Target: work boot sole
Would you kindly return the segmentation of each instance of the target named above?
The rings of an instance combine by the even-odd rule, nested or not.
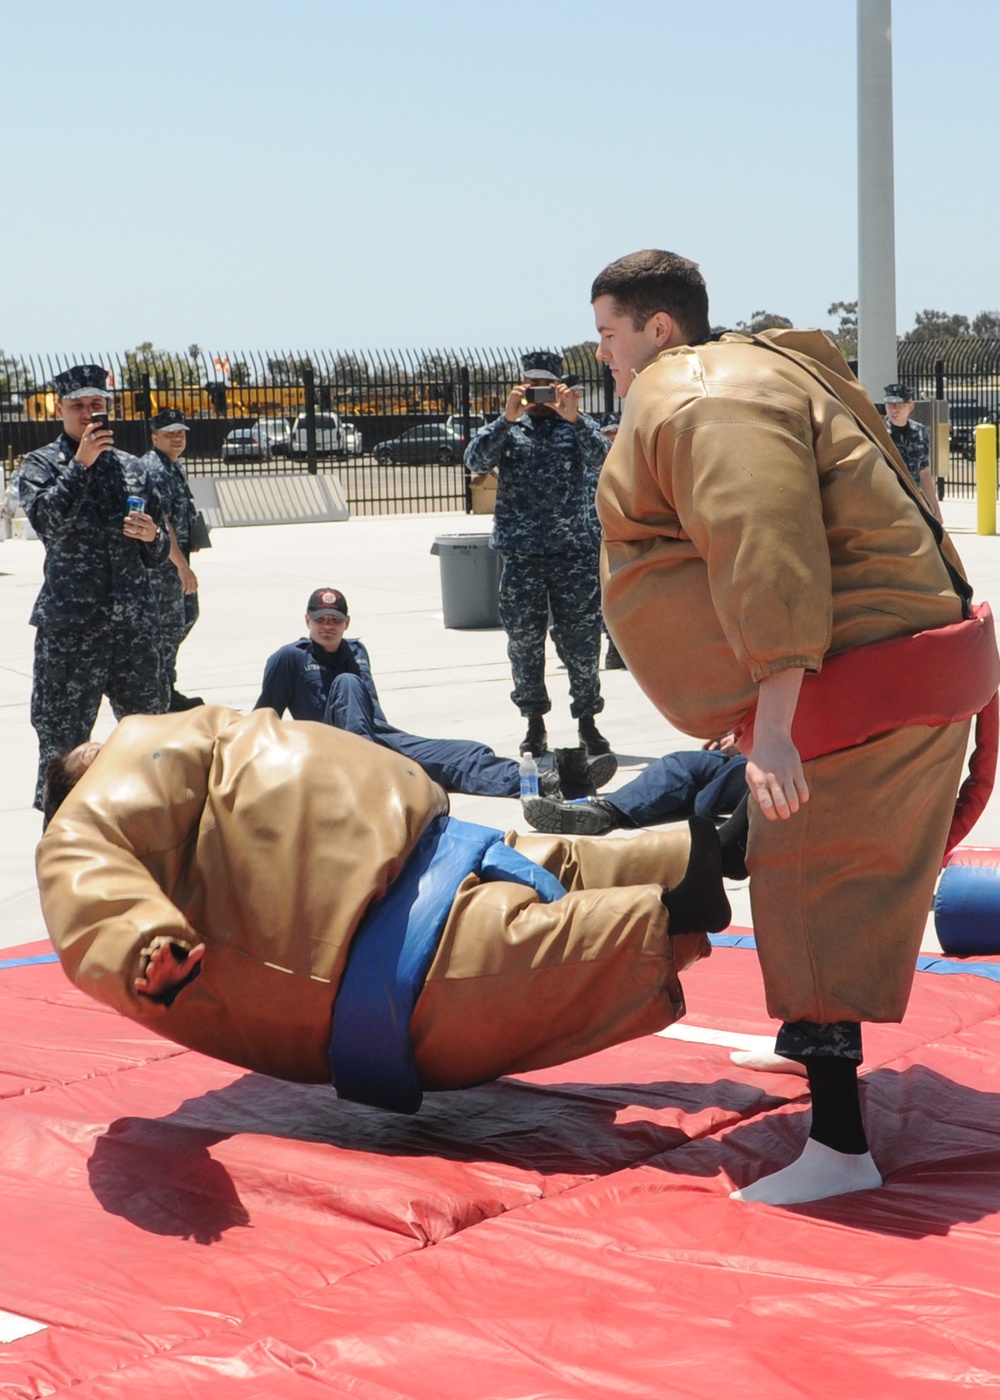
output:
[[[588,756],[587,761],[590,777],[595,789],[603,787],[617,773],[618,761],[614,753],[610,752]]]
[[[538,797],[524,800],[522,806],[526,820],[535,830],[555,834],[598,836],[612,829],[612,824],[606,814],[592,808],[583,802],[577,807],[548,798]]]

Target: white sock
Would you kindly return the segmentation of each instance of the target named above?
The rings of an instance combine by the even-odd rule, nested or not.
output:
[[[840,1153],[810,1137],[798,1159],[785,1168],[731,1193],[731,1199],[777,1205],[788,1205],[819,1200],[848,1193],[876,1188],[882,1185],[882,1179],[869,1151],[860,1155]]]
[[[751,1051],[735,1051],[730,1054],[730,1059],[733,1064],[742,1068],[760,1072],[781,1073],[807,1076],[806,1067],[798,1061],[794,1061],[768,1050]]]

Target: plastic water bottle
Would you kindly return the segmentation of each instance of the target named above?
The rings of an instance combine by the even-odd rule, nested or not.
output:
[[[520,795],[522,802],[529,798],[539,796],[539,772],[537,763],[532,753],[526,753],[521,756],[519,767],[520,785]]]

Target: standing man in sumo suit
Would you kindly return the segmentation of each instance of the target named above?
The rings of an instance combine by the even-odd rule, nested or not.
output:
[[[674,726],[703,740],[734,728],[746,753],[751,814],[748,853],[753,920],[770,1013],[782,1021],[775,1053],[806,1066],[812,1097],[812,1127],[796,1162],[734,1193],[739,1198],[787,1205],[875,1187],[883,1180],[869,1150],[858,1093],[862,1021],[898,1021],[903,1017],[937,873],[948,843],[971,717],[996,701],[997,657],[988,615],[971,617],[971,591],[954,548],[913,483],[874,407],[829,339],[820,332],[711,333],[706,286],[696,264],[673,253],[646,249],[608,265],[591,287],[601,360],[609,366],[625,405],[618,435],[602,470],[597,503],[605,540],[602,559],[603,612],[614,640],[637,682]]]

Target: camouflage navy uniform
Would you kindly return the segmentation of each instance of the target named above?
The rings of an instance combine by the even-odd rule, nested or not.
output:
[[[920,473],[930,466],[930,436],[926,427],[910,419],[903,427],[895,427],[887,417],[885,424],[916,486],[920,488]]]
[[[40,807],[43,769],[54,753],[88,741],[104,693],[108,696],[117,719],[128,713],[161,713],[167,710],[169,691],[162,669],[158,618],[148,581],[149,573],[168,559],[169,541],[156,491],[141,461],[115,449],[106,450],[88,470],[75,459],[76,443],[64,433],[54,442],[25,456],[19,475],[19,498],[31,525],[45,545],[44,580],[29,621],[37,628],[30,718],[39,738],[39,774],[34,806]],[[128,495],[142,496],[158,530],[155,540],[145,544],[122,533]]]
[[[151,570],[149,580],[158,608],[161,632],[163,665],[168,685],[172,691],[176,685],[176,664],[179,647],[199,617],[199,602],[197,592],[185,594],[177,568],[169,560],[165,567]],[[158,492],[163,511],[170,523],[182,554],[189,562],[191,522],[194,508],[182,459],[172,462],[168,455],[153,447],[141,460]]]
[[[466,464],[473,473],[499,472],[491,547],[503,555],[499,602],[501,622],[507,633],[514,687],[511,698],[523,716],[546,715],[552,707],[545,683],[545,635],[551,606],[555,647],[568,672],[573,718],[591,717],[603,709],[599,677],[601,602],[591,519],[596,484],[609,443],[593,420],[581,413],[573,425],[555,413],[540,419],[523,415],[513,424],[502,416],[479,431],[467,450]]]

